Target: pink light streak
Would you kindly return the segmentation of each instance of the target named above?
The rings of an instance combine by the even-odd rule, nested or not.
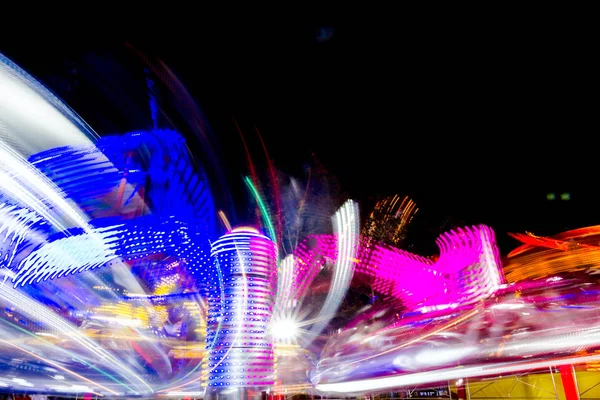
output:
[[[493,230],[485,225],[477,225],[447,232],[438,237],[436,243],[440,251],[437,261],[386,245],[374,241],[364,236],[360,238],[358,251],[353,266],[356,273],[369,280],[374,290],[386,297],[401,300],[408,311],[426,310],[432,308],[449,307],[476,302],[494,293],[505,281],[502,273],[501,264]],[[330,262],[337,257],[336,241],[333,235],[312,235],[305,239],[297,248],[295,255],[296,281],[292,292],[297,296],[301,295],[317,275],[324,262]]]

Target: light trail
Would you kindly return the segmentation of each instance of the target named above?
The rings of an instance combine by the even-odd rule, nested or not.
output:
[[[439,328],[418,337],[414,339],[408,341],[400,345],[382,352],[377,353],[361,359],[349,362],[343,363],[346,365],[351,365],[363,362],[404,348],[421,341],[446,330],[472,317],[480,311],[476,309],[467,314],[454,320],[443,326]],[[338,366],[333,366],[316,375],[312,380],[314,381],[325,373],[337,367]]]
[[[593,362],[600,361],[600,354],[591,356],[583,356],[562,358],[531,362],[500,363],[492,364],[481,364],[458,368],[446,368],[430,371],[379,378],[333,383],[319,384],[315,385],[316,390],[324,393],[357,394],[377,390],[392,389],[425,384],[442,382],[469,377],[493,376],[513,373],[536,369]]]
[[[57,368],[74,376],[82,380],[99,387],[115,395],[119,395],[119,393],[112,390],[79,374],[64,367],[59,364],[52,361],[44,358],[17,345],[5,340],[0,338],[0,342],[17,349],[31,356]]]

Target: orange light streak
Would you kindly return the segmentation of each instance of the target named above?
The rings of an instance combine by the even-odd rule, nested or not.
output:
[[[226,229],[228,230],[226,231],[231,231],[232,229],[232,227],[225,214],[222,210],[218,210],[218,215]]]

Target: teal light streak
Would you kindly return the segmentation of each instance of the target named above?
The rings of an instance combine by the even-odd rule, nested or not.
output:
[[[270,219],[268,210],[265,204],[261,198],[256,188],[249,177],[246,176],[244,179],[247,186],[254,197],[258,205],[265,224],[269,232],[270,238],[277,244],[277,240],[272,222]]]

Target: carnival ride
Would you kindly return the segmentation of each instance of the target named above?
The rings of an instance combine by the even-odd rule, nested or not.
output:
[[[252,192],[262,213],[265,242],[272,241],[276,248],[266,256],[235,251],[236,262],[256,263],[255,256],[276,264],[277,275],[256,276],[233,263],[225,280],[213,246],[236,229],[221,229],[207,174],[191,157],[183,137],[173,130],[159,129],[99,137],[77,115],[9,59],[0,58],[0,299],[3,311],[0,321],[0,389],[49,393],[90,393],[100,396],[202,396],[210,385],[253,386],[248,370],[236,377],[219,354],[244,348],[239,341],[252,340],[252,346],[274,347],[276,364],[265,364],[259,386],[276,392],[356,395],[465,378],[598,361],[600,288],[594,276],[598,266],[597,226],[548,238],[514,235],[526,244],[509,255],[502,265],[493,230],[480,224],[449,231],[438,237],[439,258],[423,257],[397,248],[415,209],[413,201],[392,198],[383,205],[387,212],[375,213],[361,232],[357,204],[348,200],[332,216],[332,229],[306,235],[288,254],[278,254],[282,246],[258,191]],[[353,320],[332,330],[331,325],[352,283],[359,280],[372,288],[379,300],[361,308]],[[245,301],[243,315],[256,312],[265,320],[252,325],[252,336],[235,335],[235,325],[226,325],[228,301]],[[320,275],[330,275],[320,304],[309,301]],[[25,133],[43,135],[44,140],[24,139]],[[285,368],[292,358],[300,368]],[[262,308],[253,310],[255,299]]]

